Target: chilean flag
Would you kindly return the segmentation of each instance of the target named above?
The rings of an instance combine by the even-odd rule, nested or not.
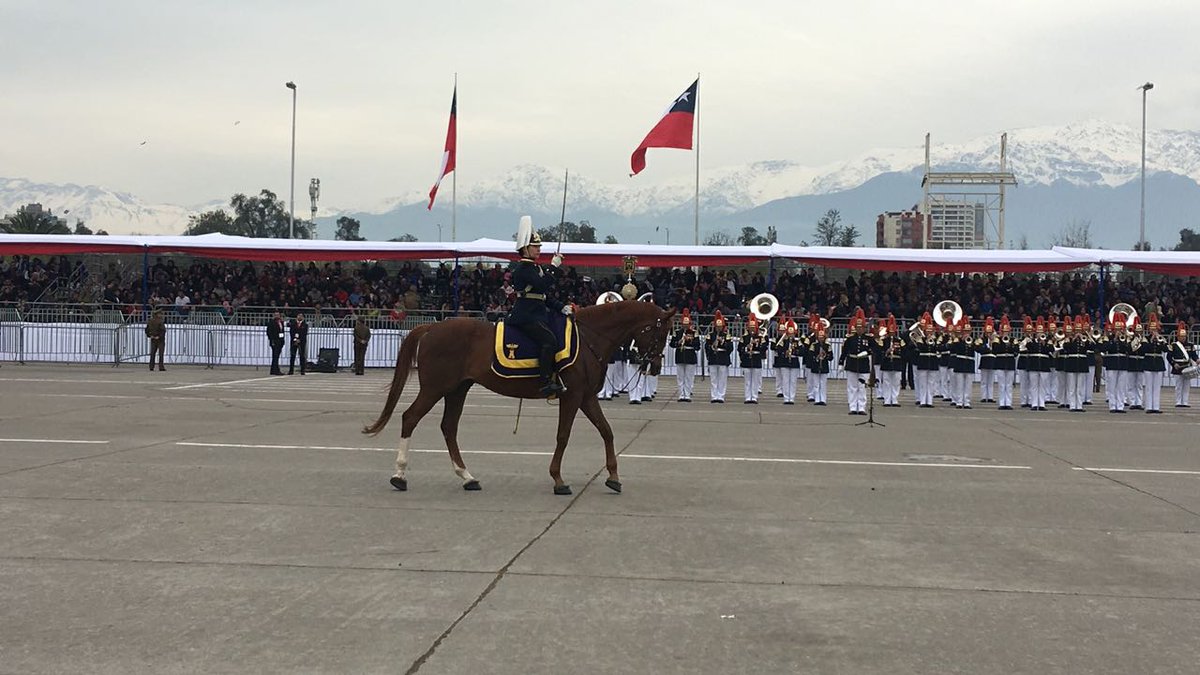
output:
[[[443,178],[455,169],[456,155],[456,120],[457,94],[455,85],[444,152],[442,157],[439,177],[429,193],[429,203],[426,209],[431,210],[439,187]]]
[[[637,174],[646,167],[645,155],[648,148],[666,148],[693,149],[693,125],[698,87],[698,78],[690,87],[677,98],[633,153],[631,159],[632,176]]]

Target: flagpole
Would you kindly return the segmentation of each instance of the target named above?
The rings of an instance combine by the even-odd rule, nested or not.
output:
[[[697,83],[695,101],[695,160],[696,164],[695,169],[695,211],[694,234],[694,245],[699,245],[699,195],[700,173],[700,109],[698,96],[700,74],[698,71],[697,76]]]
[[[457,167],[457,157],[455,157],[455,169],[452,176],[452,242],[456,242],[456,189]],[[455,106],[456,108],[457,74],[455,71],[454,78]],[[455,129],[455,156],[457,153],[456,147],[457,145],[457,132]]]

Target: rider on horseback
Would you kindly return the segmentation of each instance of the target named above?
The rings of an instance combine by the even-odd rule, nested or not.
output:
[[[538,233],[533,228],[530,216],[522,216],[516,238],[516,248],[522,258],[512,266],[511,281],[518,297],[506,319],[508,324],[519,328],[540,346],[539,369],[543,384],[542,395],[556,396],[566,390],[554,376],[554,357],[556,350],[556,338],[549,325],[551,311],[559,311],[565,315],[571,315],[573,311],[571,304],[563,305],[550,297],[549,292],[553,289],[563,258],[556,254],[553,258],[550,266],[544,266],[537,262],[542,242]]]

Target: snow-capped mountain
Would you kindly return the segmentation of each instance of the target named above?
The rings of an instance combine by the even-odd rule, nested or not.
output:
[[[189,215],[200,210],[171,205],[149,204],[130,194],[95,186],[64,185],[36,183],[22,179],[0,178],[0,217],[17,212],[21,207],[33,203],[39,204],[67,222],[72,229],[79,219],[94,231],[103,229],[111,234],[130,234],[173,235],[182,233],[186,228]]]
[[[1140,176],[1140,130],[1131,126],[1098,121],[1087,121],[1063,126],[1026,128],[1008,131],[1008,168],[1016,174],[1019,184],[1050,185],[1060,180],[1075,186],[1120,186]],[[814,167],[788,160],[762,161],[740,166],[702,169],[701,192],[702,209],[718,214],[735,213],[787,197],[827,194],[854,189],[880,174],[909,171],[924,165],[924,145],[916,144],[907,147],[873,150],[847,160]],[[459,189],[459,207],[554,213],[561,202],[563,170],[523,164],[503,174]],[[572,209],[607,211],[624,217],[661,215],[691,200],[695,184],[690,176],[654,185],[644,183],[613,186],[573,174],[570,181],[569,196]],[[1168,171],[1200,182],[1200,131],[1151,130],[1147,132],[1147,172]],[[935,171],[966,170],[999,170],[1000,132],[958,144],[938,144],[931,147],[931,163]],[[426,195],[417,192],[390,200],[366,213],[385,213],[401,206],[424,202]]]
[[[908,208],[919,200],[924,149],[919,139],[911,146],[875,150],[821,166],[808,166],[792,160],[771,160],[721,168],[701,167],[701,220],[706,230],[772,223],[796,241],[809,236],[813,221],[827,208],[841,208],[847,221],[868,229],[879,212]],[[1037,234],[1062,226],[1061,218],[1093,219],[1098,235],[1129,226],[1128,198],[1111,194],[1139,179],[1142,135],[1139,128],[1100,121],[1086,121],[1067,125],[1017,129],[1008,131],[1008,166],[1017,176],[1018,188],[1010,192],[1010,232]],[[181,234],[191,214],[228,205],[218,194],[207,204],[191,208],[147,203],[132,195],[94,186],[37,184],[23,179],[0,179],[0,217],[36,201],[73,224],[80,218],[91,228],[113,233]],[[691,220],[694,179],[690,174],[654,184],[645,176],[611,185],[573,172],[570,177],[568,219],[590,219],[602,232],[641,239],[656,226],[681,228]],[[538,222],[556,222],[561,208],[563,169],[522,164],[500,175],[458,186],[458,237],[496,236],[496,224],[515,222],[518,214],[535,213]],[[1147,136],[1147,172],[1181,179],[1148,202],[1148,227],[1159,228],[1153,241],[1165,243],[1181,227],[1195,226],[1186,219],[1200,190],[1200,131],[1149,130]],[[321,210],[321,236],[332,236],[332,220],[342,214],[360,219],[365,237],[386,239],[408,231],[429,239],[437,235],[436,224],[446,222],[449,200],[442,196],[431,215],[424,207],[427,197],[423,187],[369,209]],[[1000,131],[965,142],[932,146],[931,159],[934,170],[998,170]],[[1022,198],[1036,194],[1038,207],[1021,213]],[[1111,205],[1106,211],[1094,210],[1100,202]],[[1061,207],[1050,216],[1045,205]],[[886,191],[877,183],[886,177]]]

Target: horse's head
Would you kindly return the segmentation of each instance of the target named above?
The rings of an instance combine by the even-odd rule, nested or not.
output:
[[[642,365],[643,370],[654,362],[655,358],[661,361],[662,355],[672,330],[674,316],[676,312],[674,308],[664,311],[650,304],[656,311],[642,328],[636,331],[633,338],[639,354],[645,355]]]

